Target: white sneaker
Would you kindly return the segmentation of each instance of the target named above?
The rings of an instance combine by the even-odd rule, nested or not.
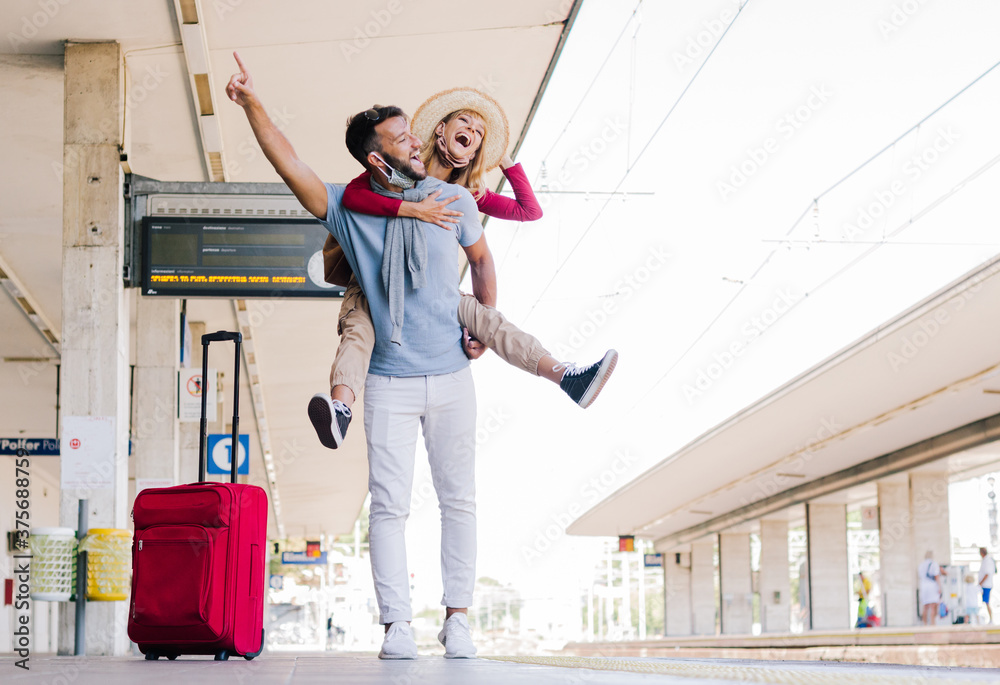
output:
[[[477,651],[472,641],[469,623],[465,613],[457,612],[447,619],[438,636],[439,641],[446,647],[445,658],[475,658]]]
[[[417,647],[408,623],[404,621],[392,623],[385,636],[381,650],[378,656],[381,659],[417,659]]]

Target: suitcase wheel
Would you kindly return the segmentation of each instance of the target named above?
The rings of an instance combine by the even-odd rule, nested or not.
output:
[[[150,651],[145,654],[145,660],[158,660],[160,655],[156,652],[154,651]]]
[[[244,657],[245,660],[249,661],[261,654],[264,648],[265,642],[265,632],[262,628],[261,634],[262,633],[261,639],[260,648],[257,652],[249,653],[245,654]]]
[[[221,650],[215,654],[214,661],[227,661],[229,658],[229,652],[226,650]]]
[[[179,657],[178,656],[177,654],[173,654],[171,655],[167,655],[166,658],[171,661],[175,660]]]

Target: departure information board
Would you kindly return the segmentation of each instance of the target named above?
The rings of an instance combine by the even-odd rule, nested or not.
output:
[[[324,283],[322,249],[328,233],[316,220],[272,218],[151,216],[143,218],[143,294],[148,296],[255,298],[280,297],[334,297],[342,295],[344,289]]]

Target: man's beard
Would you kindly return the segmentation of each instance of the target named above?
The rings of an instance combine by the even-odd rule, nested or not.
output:
[[[397,158],[383,151],[382,155],[386,162],[400,173],[407,176],[415,181],[420,181],[426,179],[426,172],[414,169],[409,159],[403,159]]]

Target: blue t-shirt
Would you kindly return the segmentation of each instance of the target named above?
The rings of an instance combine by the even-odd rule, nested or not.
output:
[[[453,373],[470,364],[461,345],[461,328],[458,322],[459,285],[458,244],[467,247],[477,242],[483,234],[475,201],[467,189],[429,177],[416,185],[429,193],[441,188],[440,200],[456,195],[460,198],[448,206],[463,214],[453,231],[423,222],[428,254],[425,270],[427,281],[424,287],[413,290],[408,270],[406,274],[404,317],[400,346],[391,342],[392,325],[390,321],[388,299],[381,277],[381,266],[388,217],[359,214],[343,208],[341,201],[346,186],[327,184],[328,207],[326,220],[321,222],[343,249],[357,279],[368,300],[376,335],[376,341],[370,364],[370,374],[407,377]]]

